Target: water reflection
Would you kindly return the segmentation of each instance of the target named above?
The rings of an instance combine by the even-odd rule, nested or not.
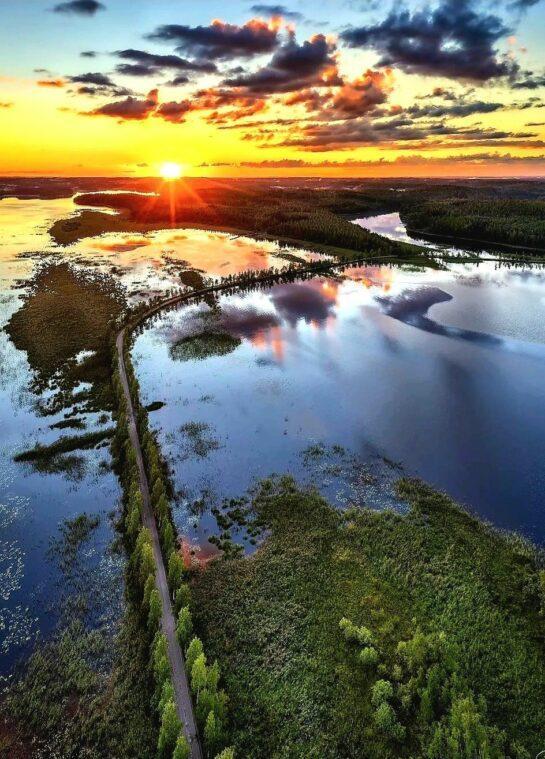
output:
[[[539,272],[512,278],[509,272],[484,264],[451,265],[447,271],[421,271],[406,267],[357,267],[336,278],[319,278],[220,299],[213,310],[202,304],[163,315],[137,339],[134,356],[145,401],[165,401],[165,407],[151,416],[172,465],[179,494],[177,520],[179,529],[199,544],[219,530],[210,512],[225,498],[240,497],[256,479],[274,472],[289,472],[302,482],[314,483],[337,505],[357,502],[346,468],[330,467],[327,478],[319,467],[310,467],[306,450],[321,445],[327,452],[337,445],[379,482],[400,475],[384,462],[399,462],[405,472],[418,475],[458,498],[501,527],[518,528],[542,541],[545,537],[542,519],[545,473],[540,452],[545,442],[545,389],[543,385],[545,283]],[[234,335],[243,342],[228,355],[181,363],[172,361],[168,347],[181,335],[198,334],[204,326]],[[205,424],[217,445],[203,457],[183,455],[183,429],[188,423]],[[467,316],[472,313],[471,329],[450,323]],[[526,305],[523,315],[507,318],[523,301]],[[490,323],[498,327],[497,334],[485,330]],[[389,494],[388,488],[377,485],[377,492]],[[385,470],[377,474],[378,461]]]

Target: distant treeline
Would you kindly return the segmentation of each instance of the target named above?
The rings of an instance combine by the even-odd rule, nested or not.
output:
[[[430,201],[420,205],[409,205],[402,216],[404,222],[410,230],[499,243],[545,249],[545,201],[537,200],[470,199],[453,198],[446,200]]]
[[[355,192],[351,190],[281,189],[260,186],[242,189],[232,186],[205,186],[196,191],[184,185],[163,189],[158,195],[148,196],[131,193],[98,193],[79,195],[76,200],[80,205],[117,208],[129,214],[131,221],[140,223],[208,226],[212,228],[223,228],[323,245],[338,249],[336,254],[343,258],[343,251],[367,252],[373,255],[399,257],[414,254],[410,246],[387,240],[352,223],[346,217],[377,213],[390,209],[388,203],[382,192]]]

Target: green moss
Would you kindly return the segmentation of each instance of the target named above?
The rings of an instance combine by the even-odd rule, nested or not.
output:
[[[545,717],[541,706],[545,698],[544,624],[541,606],[541,588],[534,549],[522,541],[500,535],[459,509],[453,502],[420,483],[402,480],[398,490],[412,507],[406,516],[362,510],[339,514],[314,492],[301,492],[288,480],[264,483],[253,501],[254,516],[267,524],[270,532],[262,547],[251,557],[214,562],[194,580],[194,621],[210,656],[219,660],[232,706],[236,755],[252,757],[421,757],[455,733],[458,704],[471,711],[476,733],[489,743],[491,756],[524,756],[512,743],[535,755],[541,748]],[[371,665],[362,661],[359,640],[346,640],[338,624],[343,617],[370,634],[377,653]],[[394,682],[392,703],[377,714],[371,698],[374,683],[381,679]]]

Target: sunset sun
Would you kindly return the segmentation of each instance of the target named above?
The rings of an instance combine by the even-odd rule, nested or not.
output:
[[[179,163],[173,162],[165,162],[161,164],[159,171],[161,177],[166,180],[175,180],[179,178],[182,174],[182,167]]]

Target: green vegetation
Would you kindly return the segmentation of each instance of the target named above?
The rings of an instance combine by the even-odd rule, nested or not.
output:
[[[409,230],[481,241],[535,248],[545,249],[545,201],[515,200],[465,199],[451,198],[447,200],[431,200],[422,204],[409,207],[402,217]]]
[[[112,404],[110,389],[110,352],[109,339],[112,323],[124,310],[124,293],[111,278],[91,272],[76,269],[68,264],[50,261],[39,268],[28,284],[28,291],[19,310],[13,314],[6,329],[15,347],[26,352],[34,376],[31,388],[34,393],[53,391],[49,400],[41,402],[40,413],[53,414],[77,402],[81,410],[108,410]],[[91,390],[79,390],[80,383],[90,383]],[[85,353],[86,358],[78,362],[78,355]]]
[[[197,335],[185,337],[175,343],[170,349],[170,354],[173,359],[178,361],[201,360],[214,356],[221,356],[226,355],[234,351],[241,343],[241,339],[224,332],[210,331],[205,331]]]
[[[459,509],[449,498],[416,481],[401,480],[398,494],[411,505],[406,515],[355,508],[339,514],[313,491],[300,492],[289,478],[264,481],[253,497],[252,515],[271,530],[262,547],[251,557],[216,561],[193,579],[193,621],[209,653],[219,661],[232,707],[232,740],[238,757],[426,757],[433,759],[532,757],[542,749],[545,721],[542,705],[545,698],[545,597],[537,552],[520,538],[500,534]],[[194,662],[200,654],[190,649]]]
[[[332,254],[349,259],[362,252],[377,256],[412,256],[417,252],[414,246],[392,242],[352,224],[345,216],[351,214],[375,212],[386,207],[383,198],[349,190],[281,189],[255,184],[250,192],[240,192],[237,183],[224,182],[202,186],[197,193],[179,186],[174,211],[177,226],[192,226],[252,234],[288,242],[329,247]],[[171,197],[158,186],[158,194],[151,209],[147,198],[130,192],[113,194],[97,193],[79,196],[76,201],[87,206],[114,207],[123,213],[119,216],[85,210],[78,217],[57,221],[49,232],[58,243],[67,244],[83,237],[107,231],[141,231],[171,223]]]
[[[60,438],[50,445],[44,445],[38,444],[33,448],[19,453],[14,456],[15,462],[26,462],[45,461],[53,459],[61,454],[79,450],[94,448],[99,444],[112,437],[114,432],[113,428],[108,428],[94,432],[91,432],[76,436],[65,436]]]

